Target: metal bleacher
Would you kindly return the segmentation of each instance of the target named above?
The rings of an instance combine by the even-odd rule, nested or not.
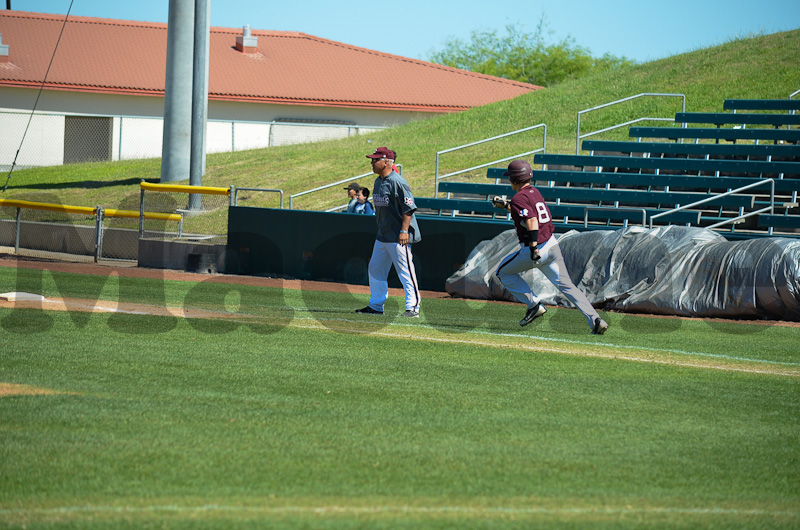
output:
[[[671,224],[702,226],[719,231],[729,238],[744,238],[774,235],[800,237],[800,208],[797,201],[800,188],[800,128],[800,100],[725,100],[723,107],[731,113],[676,113],[674,127],[629,127],[629,141],[583,140],[582,149],[588,154],[572,155],[541,153],[534,156],[533,163],[543,169],[535,169],[533,182],[547,201],[558,230],[576,229],[583,230],[617,228],[631,223],[652,226]],[[420,215],[465,216],[490,220],[507,219],[508,213],[493,207],[488,199],[496,195],[512,196],[514,192],[502,176],[503,168],[488,168],[486,177],[494,183],[442,181],[438,188],[447,198],[417,198]],[[666,141],[642,141],[643,137]]]
[[[770,129],[748,128],[744,129],[726,128],[702,128],[696,127],[688,128],[666,127],[631,127],[630,136],[636,138],[661,138],[669,140],[693,140],[697,142],[708,139],[718,141],[757,141],[786,142],[796,144],[800,141],[800,129]]]

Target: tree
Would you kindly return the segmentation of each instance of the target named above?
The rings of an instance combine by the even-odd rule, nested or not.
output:
[[[568,36],[556,44],[546,44],[544,36],[546,27],[544,15],[533,34],[526,34],[519,25],[506,25],[506,34],[500,37],[496,31],[472,31],[469,43],[456,38],[447,40],[442,51],[435,52],[431,58],[432,62],[475,72],[543,86],[551,86],[566,80],[578,78],[593,72],[615,69],[634,64],[632,60],[607,54],[594,59],[587,49],[576,44],[573,37]]]

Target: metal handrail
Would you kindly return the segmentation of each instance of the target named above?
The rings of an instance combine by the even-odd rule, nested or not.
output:
[[[289,209],[293,209],[293,202],[294,198],[302,196],[334,187],[346,183],[366,177],[373,174],[371,171],[356,176],[347,178],[336,182],[301,192],[294,194],[289,196],[290,201],[289,205]]]
[[[770,194],[770,206],[717,223],[706,227],[708,229],[716,228],[769,210],[770,214],[774,214],[775,181],[771,178],[769,178],[720,194],[665,212],[650,216],[649,228],[653,229],[653,219],[660,217],[676,212],[692,208],[751,188],[766,184],[770,184],[771,189]]]
[[[450,177],[490,166],[497,163],[512,160],[519,157],[546,151],[547,131],[547,127],[545,123],[541,123],[536,125],[527,127],[499,135],[443,150],[436,152],[434,193],[434,197],[438,195],[438,189],[439,181]],[[440,163],[440,156],[444,154],[504,138],[524,132],[533,130],[539,128],[544,128],[543,143],[543,147],[538,149],[517,154],[465,169],[460,170],[443,175],[439,175]]]
[[[588,228],[588,215],[590,210],[601,211],[618,211],[622,210],[631,211],[641,211],[642,215],[642,227],[646,227],[647,223],[646,221],[647,213],[645,208],[628,207],[596,206],[587,206],[584,210],[584,228]],[[625,220],[624,225],[627,226],[627,220]]]
[[[793,99],[796,95],[800,94],[800,88],[789,95],[788,99]],[[792,110],[791,109],[790,114],[794,115],[796,111]],[[787,126],[787,129],[791,129],[791,126]]]
[[[375,174],[371,171],[366,173],[365,173],[322,186],[294,194],[289,196],[290,202],[289,209],[293,209],[293,199],[302,196],[327,189],[357,180]],[[402,164],[395,164],[399,171],[400,175],[402,175]],[[333,208],[334,210],[338,208]]]
[[[674,121],[674,118],[657,118],[643,117],[633,121],[620,124],[597,131],[581,135],[581,115],[590,112],[635,99],[646,96],[655,97],[682,97],[682,112],[686,111],[686,96],[683,94],[657,93],[641,93],[639,94],[587,109],[582,110],[577,113],[576,140],[576,154],[580,153],[580,140],[584,138],[605,132],[641,121]],[[686,127],[685,123],[683,126]]]
[[[243,190],[246,191],[274,192],[280,194],[280,208],[283,209],[284,205],[284,191],[280,189],[250,188],[252,187],[242,187],[240,188],[234,188],[233,201],[233,206],[238,206],[238,192]]]

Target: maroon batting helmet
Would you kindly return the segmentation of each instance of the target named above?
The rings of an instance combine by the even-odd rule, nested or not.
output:
[[[524,160],[513,160],[508,166],[507,171],[502,175],[508,177],[511,182],[516,183],[520,183],[528,181],[532,179],[532,168],[528,162]]]

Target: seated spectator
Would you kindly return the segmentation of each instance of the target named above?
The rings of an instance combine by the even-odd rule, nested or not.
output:
[[[349,203],[345,212],[348,213],[355,213],[355,209],[358,203],[357,198],[358,193],[361,188],[358,183],[352,182],[348,186],[344,188],[347,192],[349,200]]]
[[[361,187],[356,197],[357,201],[355,208],[354,213],[360,214],[373,215],[375,214],[374,208],[368,199],[370,194],[370,189],[363,187]]]

